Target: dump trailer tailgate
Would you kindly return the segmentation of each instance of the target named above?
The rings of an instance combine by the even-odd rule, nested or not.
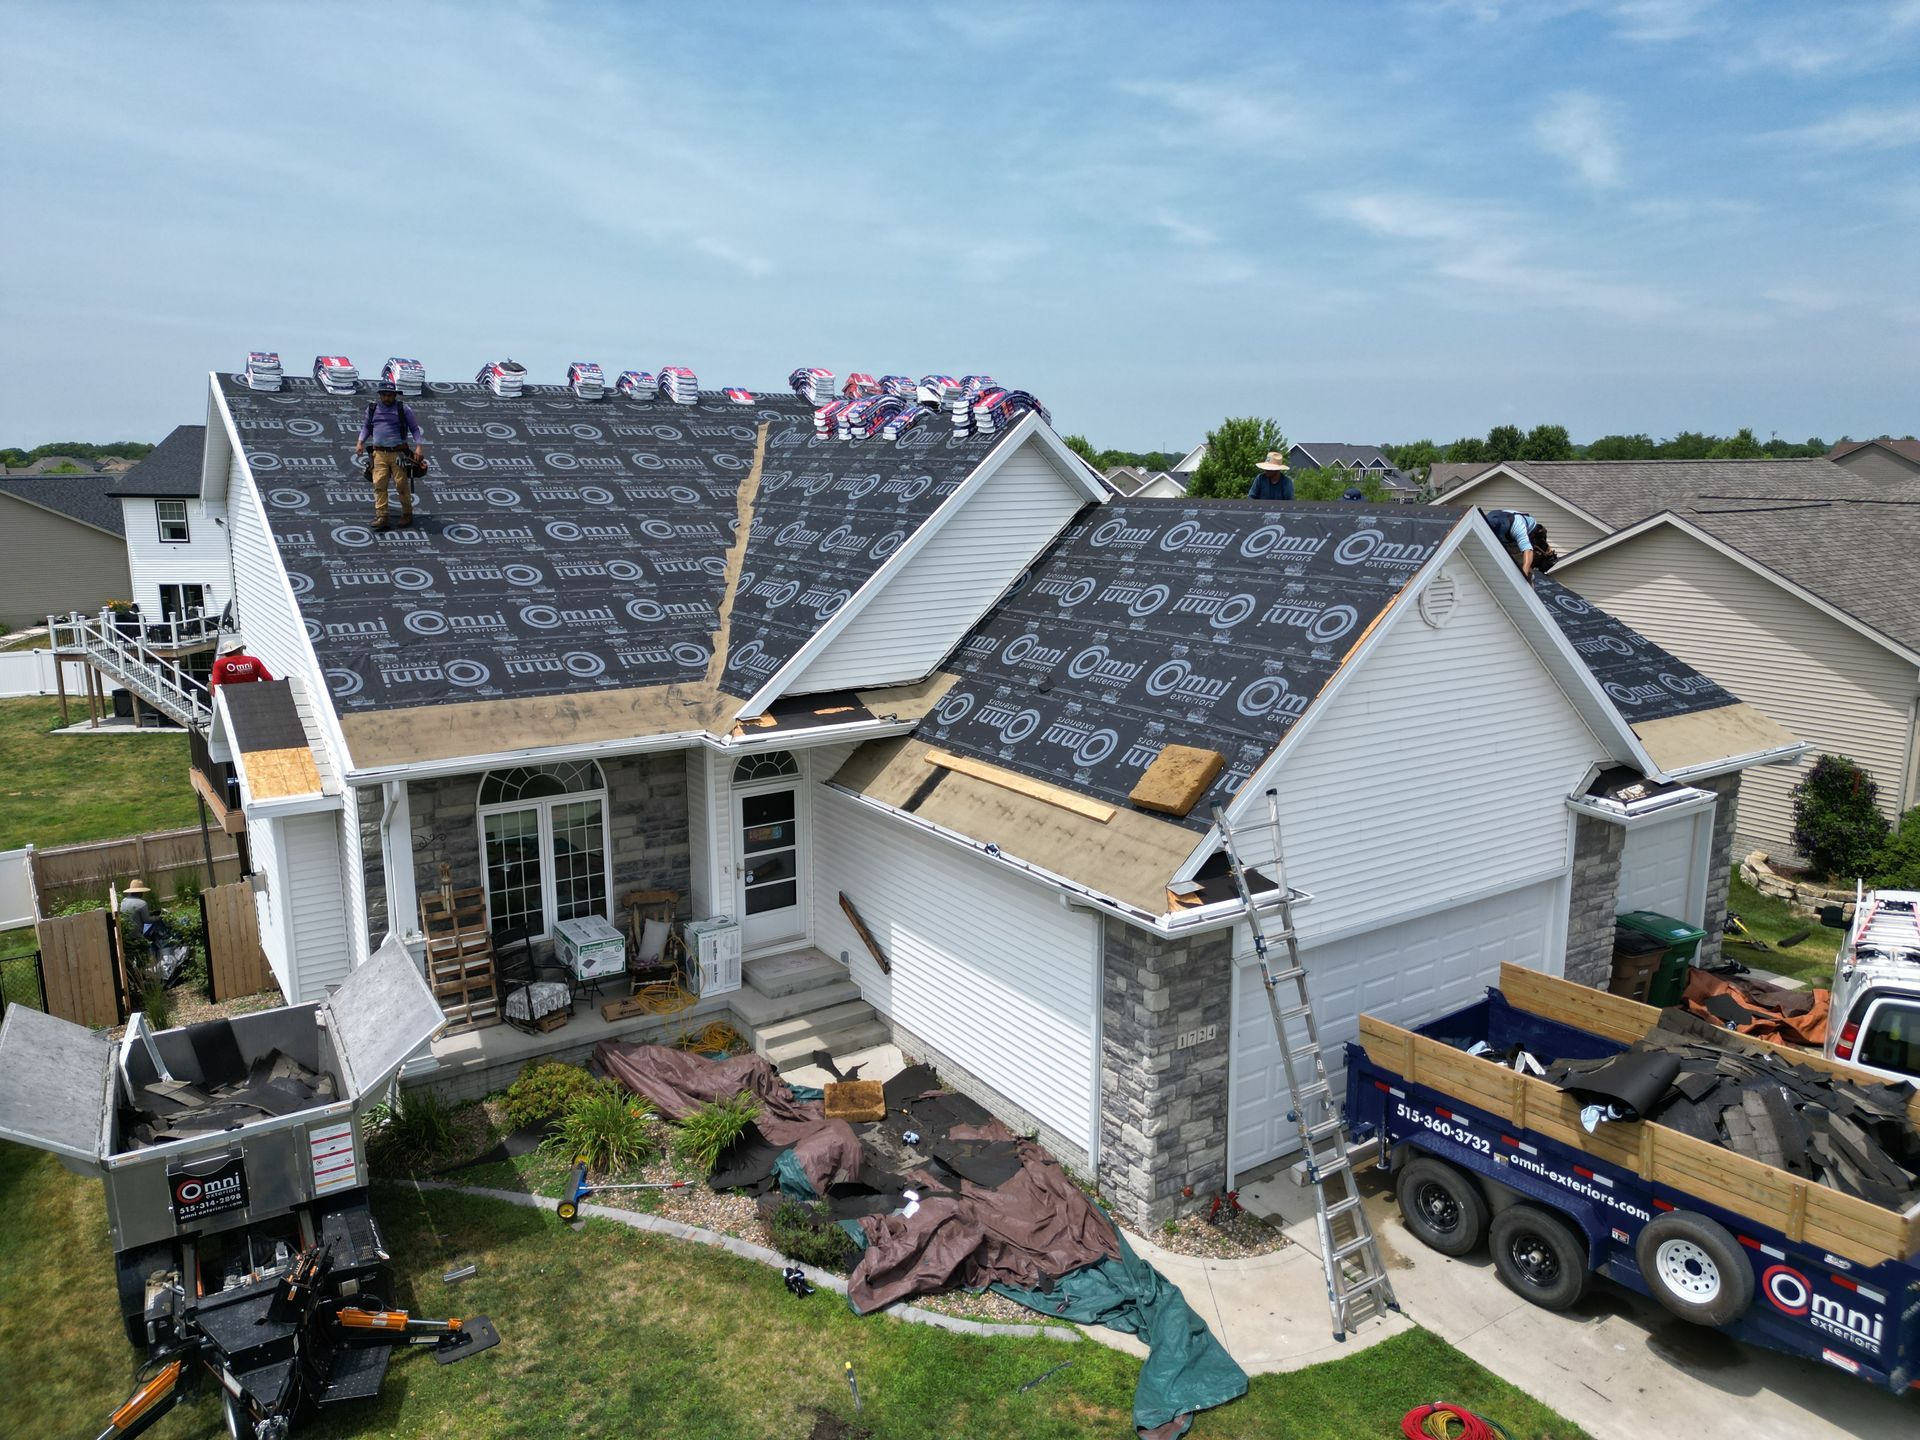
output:
[[[391,937],[320,1006],[341,1062],[342,1098],[357,1106],[375,1098],[408,1058],[431,1040],[445,1022],[444,1013],[412,958],[397,937]]]
[[[48,1151],[101,1173],[115,1047],[101,1034],[23,1005],[10,1006],[0,1029],[0,1137]]]

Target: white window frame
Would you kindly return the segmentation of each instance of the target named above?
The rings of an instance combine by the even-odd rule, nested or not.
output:
[[[538,837],[540,848],[541,931],[530,938],[539,943],[551,940],[557,922],[557,882],[554,869],[553,812],[554,807],[598,801],[603,838],[604,890],[606,901],[602,916],[612,922],[616,899],[613,888],[613,843],[604,768],[594,763],[602,782],[600,788],[527,799],[519,799],[478,807],[476,815],[476,829],[482,885],[488,911],[489,929],[493,921],[493,899],[487,855],[486,820],[493,816],[535,810],[538,814]],[[479,786],[484,788],[489,775],[480,776]]]
[[[158,499],[154,502],[158,537],[162,544],[191,544],[189,508],[185,500]],[[163,513],[164,507],[178,506],[177,522],[181,532],[177,538],[168,536],[167,529],[173,520]]]

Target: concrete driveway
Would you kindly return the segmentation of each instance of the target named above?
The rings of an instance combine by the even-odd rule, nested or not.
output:
[[[1578,1308],[1559,1314],[1535,1307],[1507,1290],[1484,1254],[1456,1261],[1425,1248],[1405,1229],[1383,1175],[1363,1169],[1369,1211],[1406,1314],[1503,1378],[1557,1409],[1601,1440],[1642,1440],[1657,1435],[1692,1440],[1839,1440],[1910,1440],[1920,1433],[1920,1403],[1875,1389],[1826,1366],[1751,1346],[1676,1320],[1650,1300],[1598,1278]],[[1294,1186],[1285,1173],[1242,1186],[1241,1199],[1252,1211],[1281,1220],[1299,1245],[1318,1254],[1310,1191]]]

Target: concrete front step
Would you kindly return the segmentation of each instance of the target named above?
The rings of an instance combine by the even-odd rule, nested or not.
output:
[[[850,980],[842,979],[827,985],[776,997],[770,997],[747,985],[725,996],[735,1014],[750,1031],[758,1032],[770,1025],[822,1009],[860,999],[859,986]]]
[[[847,968],[816,951],[801,951],[746,961],[743,967],[743,978],[746,985],[771,998],[777,998],[834,984],[847,978]]]
[[[891,1037],[888,1028],[877,1016],[840,1029],[795,1037],[771,1043],[761,1042],[756,1046],[776,1069],[791,1065],[805,1065],[811,1063],[814,1052],[823,1050],[835,1058],[885,1043]]]
[[[810,1010],[805,1013],[756,1028],[757,1038],[769,1044],[791,1039],[801,1035],[836,1030],[871,1019],[874,1014],[872,1007],[862,1000],[853,999],[845,1002]]]

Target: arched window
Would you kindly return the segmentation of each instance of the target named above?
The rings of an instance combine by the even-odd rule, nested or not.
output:
[[[800,774],[798,764],[791,752],[771,751],[745,756],[736,763],[732,783],[743,784],[789,777],[796,777]]]
[[[480,783],[478,799],[485,883],[493,931],[523,928],[544,939],[558,922],[590,914],[609,915],[611,872],[605,780],[597,764],[585,761],[549,766],[526,766],[489,772]]]

